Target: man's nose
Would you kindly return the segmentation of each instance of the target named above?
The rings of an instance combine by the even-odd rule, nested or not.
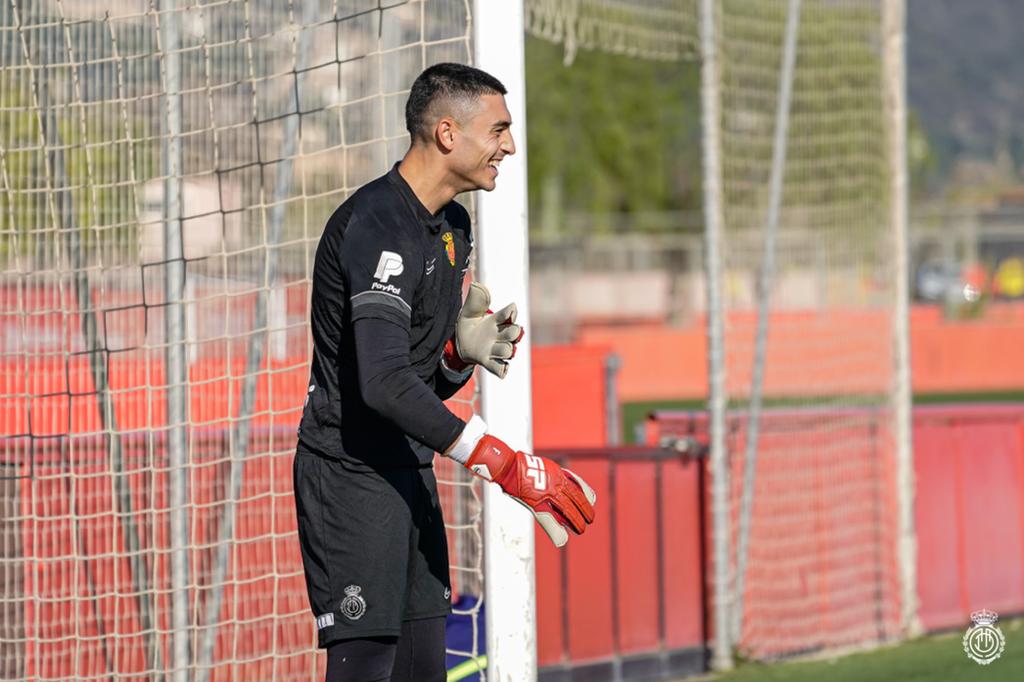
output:
[[[516,150],[515,142],[511,133],[507,132],[504,137],[501,146],[502,151],[507,155],[511,155],[515,154]]]

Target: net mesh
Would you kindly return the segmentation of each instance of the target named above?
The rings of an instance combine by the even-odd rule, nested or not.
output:
[[[13,0],[0,6],[0,351],[0,496],[0,677],[48,680],[147,678],[182,664],[171,645],[185,636],[189,666],[199,679],[316,679],[315,629],[309,612],[295,532],[290,463],[311,359],[307,311],[313,254],[327,215],[356,188],[381,174],[405,152],[404,105],[410,82],[429,63],[471,60],[470,18],[465,0],[175,1]],[[479,486],[444,461],[437,468],[449,530],[454,588],[474,633],[462,656],[480,653],[478,610],[483,581]],[[176,433],[184,433],[186,495],[183,507],[172,504],[172,482],[179,473],[170,452]],[[171,583],[171,561],[179,550],[169,528],[175,518],[186,520],[184,589]],[[461,417],[473,413],[476,395],[470,386],[450,403]],[[166,246],[165,226],[180,202],[180,241]],[[169,424],[167,407],[184,387],[183,421]],[[175,348],[184,348],[182,386],[168,362]],[[176,314],[184,320],[183,338],[177,340],[166,324]],[[171,613],[183,603],[188,615],[184,633]]]
[[[565,63],[572,63],[577,49],[593,49],[645,59],[672,60],[694,57],[697,52],[696,9],[697,0],[646,0],[642,2],[630,2],[626,0],[526,0],[524,4],[527,30],[534,36],[565,45]]]
[[[892,326],[896,297],[883,80],[881,0],[803,0],[799,18],[774,269],[767,300],[768,323],[755,480],[746,564],[742,623],[737,644],[749,656],[761,658],[888,639],[899,635],[899,582],[896,557]],[[727,446],[729,460],[732,548],[738,543],[757,332],[758,278],[766,263],[764,245],[788,6],[788,0],[724,0],[714,3],[721,120],[709,122],[718,128],[722,171],[725,370],[729,407]],[[528,0],[529,30],[536,36],[576,45],[642,57],[687,58],[698,44],[696,2],[635,3],[627,10],[613,0],[558,4]],[[605,36],[625,36],[644,44],[574,37],[570,15],[581,24],[585,14],[606,25]],[[737,557],[733,554],[730,593],[734,604]]]
[[[890,404],[894,366],[891,353],[895,282],[882,73],[880,3],[874,0],[804,1],[800,9],[773,280],[767,294],[768,325],[762,392],[766,409],[761,417],[746,566],[740,646],[757,658],[888,639],[899,633],[898,580],[895,550],[894,422]],[[758,297],[757,276],[765,261],[763,252],[788,2],[730,1],[721,5],[720,38],[724,236],[726,377],[737,428],[731,444],[734,513],[740,502],[749,431],[745,409],[752,390]]]

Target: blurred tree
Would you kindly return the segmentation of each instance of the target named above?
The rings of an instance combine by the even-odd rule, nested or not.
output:
[[[527,36],[526,55],[529,184],[531,228],[558,230],[565,211],[594,213],[596,230],[613,230],[611,214],[700,209],[701,202],[701,167],[699,66],[692,63],[650,61],[598,52],[580,51],[571,67],[563,64],[564,47]]]
[[[90,251],[101,248],[133,252],[137,232],[134,179],[138,184],[156,175],[157,156],[152,134],[147,134],[141,121],[132,122],[128,134],[120,112],[98,107],[89,107],[84,117],[79,106],[51,106],[38,109],[26,83],[10,79],[0,82],[0,257],[29,255],[44,259],[55,243],[54,189],[65,190],[64,200],[70,199],[71,223],[60,227],[78,229],[81,247]],[[54,125],[56,130],[43,134],[45,125]],[[63,177],[58,177],[58,159],[63,168]],[[65,85],[54,82],[49,86]]]
[[[912,198],[922,198],[934,193],[939,189],[941,182],[940,160],[936,150],[922,124],[918,115],[914,110],[909,112],[907,139],[908,161]]]
[[[877,11],[818,0],[804,0],[801,9],[789,119],[782,204],[788,225],[862,224],[866,229],[885,224],[882,198],[889,192],[881,55],[872,38],[877,35],[880,19]],[[760,227],[764,218],[774,146],[774,132],[788,3],[766,3],[755,0],[725,0],[722,33],[723,166],[726,222],[731,228]]]

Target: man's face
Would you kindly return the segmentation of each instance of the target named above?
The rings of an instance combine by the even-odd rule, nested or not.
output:
[[[510,131],[511,116],[506,106],[504,96],[497,94],[479,96],[476,108],[458,125],[455,140],[449,158],[450,170],[467,185],[462,191],[481,189],[489,191],[495,188],[500,163],[504,157],[515,153],[515,145]]]

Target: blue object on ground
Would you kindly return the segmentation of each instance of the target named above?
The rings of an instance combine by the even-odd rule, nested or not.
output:
[[[465,652],[476,652],[477,657],[486,655],[485,608],[481,603],[479,609],[474,612],[479,601],[479,597],[468,595],[461,595],[453,605],[453,613],[448,617],[446,625],[446,645],[448,650],[446,662],[446,667],[450,671],[457,666],[474,658],[463,654],[453,654],[452,651]],[[460,678],[460,682],[480,682],[480,673],[471,673],[470,675]],[[476,649],[474,649],[474,617],[476,621],[476,630],[475,637]],[[457,613],[468,611],[472,613]]]

